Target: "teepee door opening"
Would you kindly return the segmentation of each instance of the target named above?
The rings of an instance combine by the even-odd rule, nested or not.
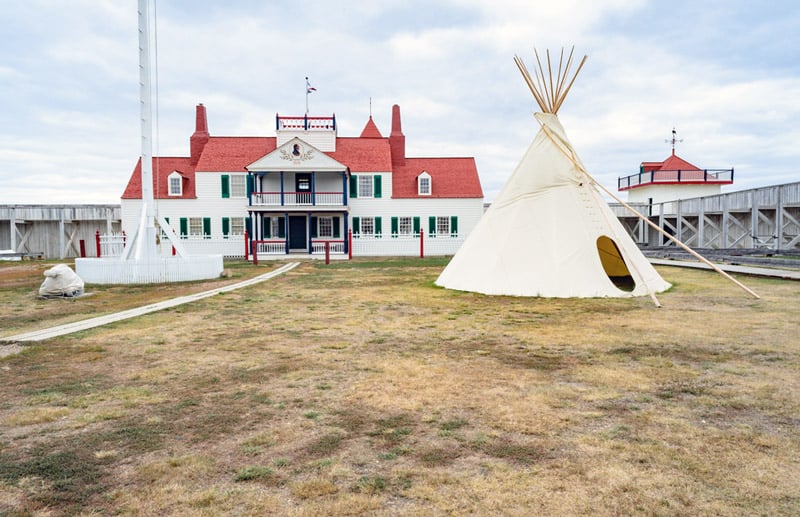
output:
[[[599,257],[604,270],[608,277],[616,287],[623,291],[630,292],[635,288],[635,282],[615,242],[610,238],[603,235],[598,238],[596,243]]]

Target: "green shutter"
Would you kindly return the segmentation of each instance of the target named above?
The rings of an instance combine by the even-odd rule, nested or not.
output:
[[[248,197],[250,196],[255,189],[254,188],[254,181],[255,177],[252,174],[248,173],[246,183],[247,193]]]
[[[317,238],[318,236],[318,218],[312,216],[311,219],[311,237],[313,238]]]
[[[230,232],[230,219],[227,217],[223,217],[222,220],[222,232],[224,237],[227,238]]]
[[[333,237],[338,239],[341,235],[340,228],[340,218],[338,217],[334,217],[333,220]]]
[[[429,230],[428,234],[431,235],[436,234],[436,217],[434,216],[429,216]]]
[[[382,233],[382,217],[375,217],[374,220],[375,227],[374,231],[375,235],[381,235]]]
[[[358,183],[357,180],[357,176],[351,174],[350,179],[350,198],[356,198],[358,197],[357,188]]]
[[[188,236],[188,219],[183,217],[181,218],[180,219],[180,233],[181,237],[185,237]]]
[[[203,218],[203,234],[206,239],[210,238],[211,234],[211,218],[207,217]]]
[[[262,232],[263,238],[267,239],[271,238],[271,219],[268,217],[264,217],[263,220]]]
[[[451,216],[450,219],[450,230],[451,236],[456,237],[458,236],[458,217],[456,216]]]
[[[414,218],[413,216],[413,229],[414,235],[419,235],[421,227],[421,221],[419,216],[415,216]]]
[[[391,216],[391,236],[393,237],[397,237],[399,232],[399,218],[395,216]]]
[[[221,176],[221,198],[230,198],[230,176],[225,174]]]
[[[286,218],[284,217],[280,217],[278,218],[279,224],[279,231],[278,238],[285,238],[286,236]]]
[[[250,239],[252,239],[253,238],[251,224],[251,218],[246,216],[245,221],[245,230],[247,233]]]
[[[374,194],[374,198],[381,198],[382,194],[382,176],[380,175],[375,175],[373,178]]]
[[[356,235],[360,234],[360,218],[358,217],[353,217],[352,220],[353,222],[353,226],[352,231],[354,235]]]

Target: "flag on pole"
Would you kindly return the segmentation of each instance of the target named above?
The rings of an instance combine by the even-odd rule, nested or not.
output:
[[[313,92],[317,90],[316,89],[310,85],[309,79],[310,78],[306,77],[306,114],[307,116],[309,111],[308,104],[308,95]]]

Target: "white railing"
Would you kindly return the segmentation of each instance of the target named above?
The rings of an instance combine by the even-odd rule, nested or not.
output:
[[[329,254],[345,254],[345,243],[343,240],[337,241],[328,241],[312,240],[312,254],[317,255],[325,255],[325,246],[327,242],[329,246]]]
[[[306,206],[313,205],[344,206],[344,194],[341,192],[315,192],[313,195],[309,192],[283,192],[283,202],[281,202],[281,192],[254,192],[251,196],[251,206]]]
[[[454,255],[465,239],[461,236],[439,235],[435,234],[429,235],[424,233],[415,235],[364,235],[354,234],[352,240],[353,256],[433,256]]]
[[[271,241],[254,241],[256,252],[260,255],[286,255],[286,241],[282,240],[273,240]]]
[[[124,249],[126,238],[125,233],[112,233],[112,234],[99,235],[100,245],[101,257],[117,257],[121,256]]]

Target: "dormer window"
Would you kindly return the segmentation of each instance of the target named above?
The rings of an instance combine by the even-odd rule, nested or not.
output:
[[[432,191],[431,178],[430,174],[425,171],[417,176],[418,186],[418,195],[425,196],[430,196]]]
[[[168,196],[182,196],[183,176],[177,171],[173,171],[168,177]]]

